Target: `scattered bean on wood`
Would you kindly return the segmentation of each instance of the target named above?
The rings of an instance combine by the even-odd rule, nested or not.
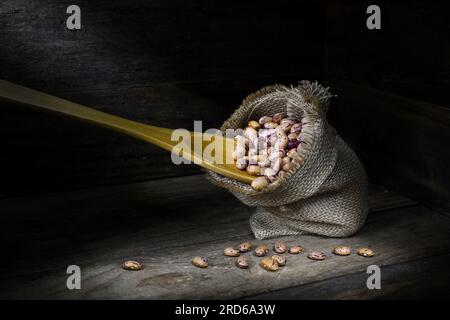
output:
[[[274,246],[274,248],[273,248],[276,253],[285,253],[287,249],[287,247],[285,243],[281,241],[277,241]]]
[[[302,247],[298,245],[293,245],[295,246],[290,247],[288,252],[291,254],[298,254],[302,252],[303,250],[303,248]]]
[[[238,250],[243,253],[246,252],[250,251],[252,248],[252,243],[250,242],[243,242],[245,243],[241,243],[238,247]]]
[[[123,269],[133,271],[137,271],[142,269],[143,268],[143,264],[139,262],[131,260],[123,262],[122,267]]]
[[[308,256],[309,259],[321,261],[326,259],[326,254],[322,252],[316,251],[309,253]]]
[[[230,257],[238,257],[240,254],[239,250],[235,249],[231,247],[228,247],[224,249],[224,255]]]
[[[351,249],[349,247],[345,246],[338,246],[334,248],[333,253],[337,255],[343,256],[347,256],[351,254]]]
[[[279,267],[285,266],[286,264],[286,258],[283,256],[277,255],[273,255],[272,258],[273,260],[277,261]]]
[[[375,252],[369,248],[367,248],[363,247],[363,248],[358,249],[357,254],[358,252],[358,255],[365,257],[373,257],[375,254]]]
[[[279,267],[277,261],[271,258],[265,258],[261,260],[260,264],[265,270],[270,271],[277,271]]]
[[[241,256],[236,259],[235,264],[238,268],[245,269],[247,269],[249,266],[248,260],[243,256]]]
[[[208,259],[200,256],[199,256],[192,258],[192,264],[197,267],[202,268],[207,268],[208,266]]]
[[[258,257],[262,257],[268,254],[269,248],[268,249],[267,245],[259,245],[254,251],[254,255]]]

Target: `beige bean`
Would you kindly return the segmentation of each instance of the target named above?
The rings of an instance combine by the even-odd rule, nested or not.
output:
[[[256,165],[250,165],[248,166],[247,166],[246,170],[248,174],[252,175],[257,176],[260,174],[260,167]]]
[[[347,256],[351,254],[351,250],[350,247],[344,246],[338,246],[334,248],[333,253],[337,255],[343,256]]]
[[[246,169],[247,165],[247,160],[245,159],[246,157],[238,159],[236,161],[236,168],[239,168],[237,169],[242,170]]]
[[[123,262],[122,267],[123,269],[131,271],[137,271],[142,269],[143,268],[143,264],[139,262],[131,260]]]
[[[375,253],[372,249],[368,248],[360,248],[360,250],[359,248],[357,252],[358,254],[359,255],[365,257],[372,257],[376,254]]]
[[[282,170],[284,171],[288,171],[290,168],[291,160],[288,156],[284,156],[286,157],[282,158]]]
[[[264,170],[262,170],[262,174],[267,177],[274,176],[279,172],[274,170],[275,169],[269,168],[264,168]]]
[[[208,259],[200,256],[199,256],[192,258],[192,264],[197,267],[202,268],[207,268],[208,266]]]
[[[292,159],[294,159],[295,158],[297,154],[297,150],[295,149],[290,149],[292,150],[288,151],[287,156]]]
[[[277,123],[281,123],[279,122],[286,117],[286,113],[282,112],[278,113],[277,113],[272,116],[273,122]]]
[[[224,255],[230,257],[238,257],[240,254],[239,250],[235,249],[231,247],[228,247],[224,249]]]
[[[247,269],[249,266],[248,260],[243,256],[241,256],[236,259],[235,264],[238,268],[245,269]]]
[[[269,181],[268,180],[265,176],[261,176],[256,178],[252,181],[251,186],[255,191],[261,191],[265,189],[269,185]]]
[[[252,248],[252,243],[247,241],[247,242],[242,243],[238,246],[238,250],[241,252],[247,252],[251,250]]]
[[[278,127],[278,124],[273,122],[268,122],[264,124],[264,128],[267,129],[274,129]]]
[[[252,128],[256,130],[258,130],[262,127],[261,126],[257,121],[252,121],[254,120],[248,122],[248,127]]]
[[[286,263],[287,259],[285,257],[278,255],[273,255],[272,258],[273,260],[277,261],[278,265],[279,266],[281,267],[286,265]]]
[[[260,118],[258,122],[259,122],[260,125],[264,125],[264,124],[269,122],[273,122],[273,121],[272,117],[268,116],[264,116]]]
[[[287,247],[285,243],[281,241],[277,241],[274,246],[274,248],[273,248],[276,253],[285,253],[287,249]]]
[[[293,245],[295,246],[290,247],[288,252],[291,254],[298,254],[302,252],[303,252],[303,248],[302,247],[298,245]]]
[[[310,259],[319,261],[327,259],[326,258],[326,254],[322,252],[316,251],[309,253],[307,257]]]
[[[271,258],[265,258],[261,260],[260,264],[265,270],[270,271],[277,271],[279,266],[277,261]]]
[[[295,133],[291,133],[287,136],[289,140],[296,140],[298,139],[298,135]]]
[[[257,247],[254,251],[254,255],[258,257],[261,257],[267,255],[267,254],[269,250],[267,246],[268,245],[261,245]]]

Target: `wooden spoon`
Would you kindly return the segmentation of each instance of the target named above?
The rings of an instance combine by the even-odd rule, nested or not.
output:
[[[84,121],[116,131],[133,137],[142,140],[179,155],[193,163],[220,174],[245,183],[251,183],[255,178],[244,171],[238,170],[231,159],[226,159],[226,156],[231,157],[231,151],[228,156],[225,151],[229,148],[234,148],[234,140],[222,136],[214,135],[198,132],[189,132],[190,139],[183,140],[183,144],[178,141],[172,141],[172,129],[158,127],[137,122],[109,114],[68,101],[57,97],[24,87],[2,80],[0,80],[0,98],[9,101],[64,115],[76,119]],[[206,154],[202,151],[211,143],[215,143],[215,145],[222,143],[224,152],[223,156],[218,153],[219,157],[221,161],[214,161],[215,153],[212,151],[212,155]]]

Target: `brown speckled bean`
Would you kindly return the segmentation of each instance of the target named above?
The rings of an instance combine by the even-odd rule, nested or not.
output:
[[[249,266],[248,260],[243,256],[241,256],[236,259],[235,264],[238,268],[245,269],[247,269]]]
[[[257,247],[254,251],[254,255],[260,257],[267,255],[267,254],[269,250],[267,246],[268,245],[261,245]]]
[[[248,122],[248,127],[252,128],[256,130],[258,130],[262,127],[261,126],[257,121],[252,121],[254,120]]]
[[[273,260],[277,261],[278,265],[279,266],[281,267],[286,265],[286,261],[287,261],[285,257],[278,255],[273,255],[272,258]]]
[[[208,259],[200,256],[199,256],[192,258],[192,264],[197,267],[202,268],[207,268],[208,266]]]
[[[345,246],[338,246],[334,248],[333,253],[337,255],[343,256],[347,256],[351,254],[351,249],[349,247]]]
[[[319,261],[324,260],[325,260],[326,256],[326,254],[322,252],[315,251],[310,253],[309,252],[308,257],[310,259]]]
[[[298,245],[295,245],[289,248],[289,253],[292,254],[298,254],[302,252],[303,252],[303,248],[302,247]]]
[[[224,249],[224,255],[230,257],[238,257],[240,254],[239,250],[235,249],[231,247],[228,247]]]
[[[137,271],[142,269],[144,265],[136,261],[130,260],[128,261],[123,262],[122,267],[123,269],[133,271]]]
[[[238,250],[241,252],[247,252],[251,250],[252,248],[252,243],[250,242],[243,242],[245,243],[241,243],[238,247]]]
[[[277,241],[274,246],[274,248],[273,248],[276,253],[285,253],[287,249],[287,247],[285,243],[281,241]]]
[[[271,258],[265,258],[261,260],[260,264],[265,270],[270,271],[277,271],[279,266],[277,261]]]
[[[357,254],[358,252],[358,255],[365,257],[373,257],[375,254],[375,252],[369,248],[363,248],[365,247],[358,249]]]

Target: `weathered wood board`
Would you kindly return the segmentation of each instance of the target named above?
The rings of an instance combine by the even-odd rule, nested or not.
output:
[[[450,219],[402,197],[395,201],[392,193],[375,188],[371,196],[372,212],[364,229],[354,237],[343,239],[331,239],[312,236],[283,237],[288,244],[299,243],[308,250],[322,250],[329,253],[335,245],[346,244],[355,249],[360,246],[371,246],[378,254],[370,259],[357,256],[341,257],[330,255],[329,259],[322,262],[309,261],[304,254],[288,257],[288,265],[276,273],[266,272],[256,265],[259,259],[248,254],[253,266],[248,270],[239,270],[234,267],[232,258],[223,257],[222,248],[253,238],[247,222],[252,209],[241,204],[228,193],[211,185],[201,175],[134,184],[19,199],[1,200],[0,207],[2,213],[2,236],[12,251],[17,268],[5,270],[1,296],[8,298],[20,297],[37,298],[101,298],[136,299],[215,298],[239,298],[364,272],[369,264],[376,264],[384,267],[437,255],[450,254]],[[65,268],[72,263],[82,267],[82,290],[67,290]],[[128,272],[121,269],[119,264],[126,259],[137,259],[146,265],[140,272]],[[205,270],[194,268],[189,262],[194,255],[206,255],[210,260],[211,266]],[[30,243],[20,243],[17,239],[23,239],[26,233]],[[365,280],[360,286],[354,290],[364,290]],[[274,240],[262,241],[271,244]],[[390,209],[385,205],[392,202]]]
[[[112,0],[89,1],[79,0],[76,4],[81,8],[81,30],[75,31],[66,29],[66,9],[71,4],[55,0],[43,1],[29,0],[5,0],[0,3],[0,22],[2,48],[0,62],[0,78],[52,92],[69,90],[127,88],[152,84],[266,77],[275,76],[297,76],[301,74],[322,74],[324,70],[323,38],[324,30],[325,1],[247,1],[243,2],[213,1],[155,0],[151,1],[135,0],[126,1]]]

